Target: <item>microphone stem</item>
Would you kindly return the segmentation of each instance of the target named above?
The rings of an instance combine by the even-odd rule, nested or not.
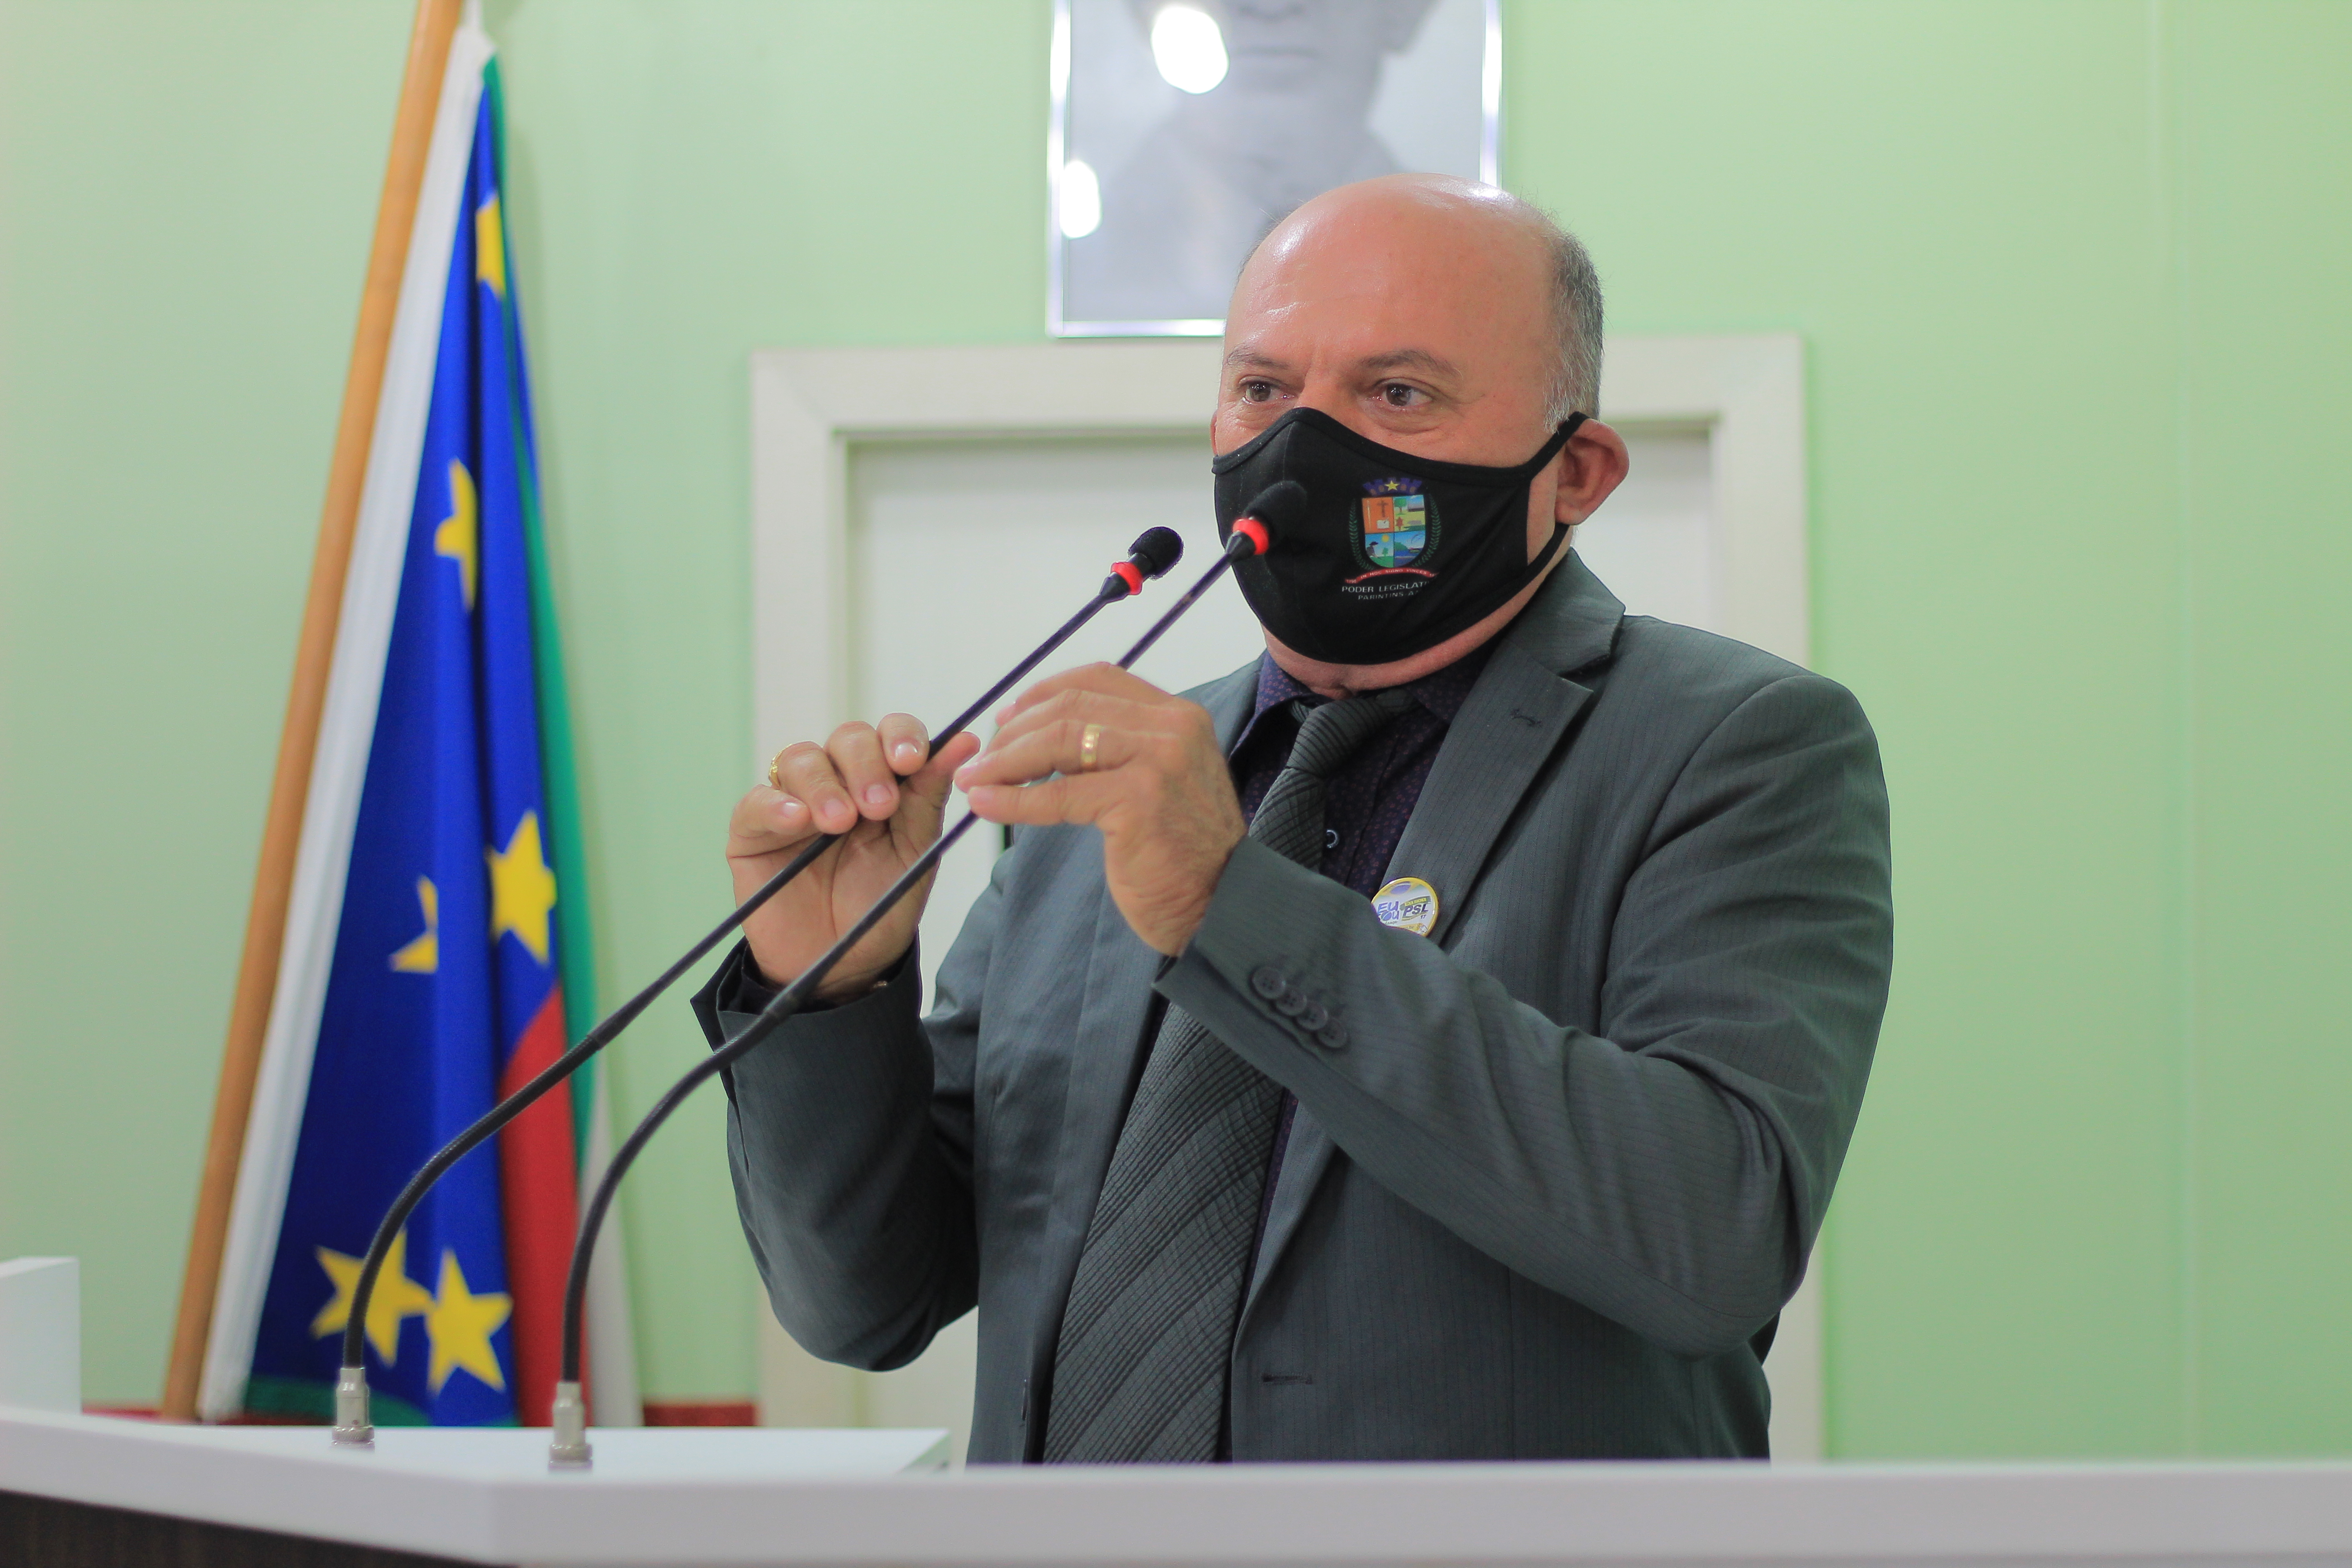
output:
[[[691,1068],[654,1105],[617,1149],[582,1217],[579,1235],[566,1282],[561,1379],[578,1382],[583,1302],[592,1257],[602,1223],[631,1163],[673,1110],[704,1082],[749,1052],[801,1009],[845,955],[903,900],[980,818],[968,812],[926,849],[829,950],[765,1006],[753,1022]]]
[[[1101,592],[955,718],[929,743],[934,752],[968,728],[989,708],[1092,619],[1107,605],[1128,595],[1124,583],[1115,577],[1107,580]]]
[[[1224,553],[1172,605],[1118,661],[1118,668],[1129,668],[1157,642],[1180,616],[1186,613],[1236,561],[1257,551],[1254,541],[1237,531],[1228,542]]]
[[[354,1290],[341,1355],[344,1373],[363,1374],[364,1334],[367,1310],[379,1275],[395,1240],[426,1194],[453,1165],[494,1135],[606,1047],[684,974],[838,840],[838,834],[818,837],[644,988],[618,1007],[566,1052],[443,1146],[413,1176],[386,1212],[371,1242]],[[933,752],[968,729],[984,711],[1111,603],[1131,595],[1123,579],[1112,574],[1087,603],[948,724],[930,742]]]
[[[623,1179],[635,1158],[673,1111],[702,1084],[754,1048],[801,1009],[846,953],[930,874],[941,858],[981,818],[968,812],[920,855],[824,954],[765,1006],[753,1021],[688,1070],[656,1101],[616,1150],[582,1216],[580,1232],[571,1261],[565,1289],[561,1380],[576,1384],[580,1379],[583,1311],[590,1263],[601,1226]],[[1242,556],[1256,552],[1255,542],[1237,531],[1223,555],[1118,662],[1118,668],[1128,668]]]

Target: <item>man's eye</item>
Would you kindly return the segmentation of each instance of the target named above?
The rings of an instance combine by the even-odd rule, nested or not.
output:
[[[1241,384],[1241,395],[1244,401],[1255,403],[1268,401],[1274,395],[1274,388],[1270,383],[1263,380],[1249,380]]]
[[[1380,387],[1380,397],[1389,405],[1395,408],[1410,408],[1419,406],[1427,397],[1420,389],[1407,384],[1389,383]]]

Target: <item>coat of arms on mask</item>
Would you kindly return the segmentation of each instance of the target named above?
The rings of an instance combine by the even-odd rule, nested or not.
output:
[[[1434,519],[1419,479],[1390,478],[1366,484],[1367,496],[1361,501],[1358,542],[1360,559],[1374,574],[1409,568],[1428,551],[1434,539]],[[1413,575],[1431,575],[1425,569],[1414,569]]]

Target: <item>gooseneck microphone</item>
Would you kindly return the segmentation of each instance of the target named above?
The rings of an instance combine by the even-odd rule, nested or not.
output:
[[[1264,489],[1254,498],[1243,516],[1236,520],[1221,558],[1164,613],[1118,662],[1118,668],[1129,668],[1239,560],[1267,554],[1273,534],[1301,522],[1308,503],[1307,492],[1298,481],[1286,479]]]
[[[607,1016],[569,1050],[454,1138],[422,1166],[400,1193],[376,1229],[356,1284],[343,1340],[335,1401],[334,1444],[366,1447],[373,1442],[362,1349],[368,1308],[378,1276],[396,1238],[421,1201],[446,1171],[520,1114],[616,1037],[682,975],[843,836],[820,835],[646,986]],[[1171,570],[1182,559],[1183,541],[1171,528],[1153,527],[1139,536],[1088,602],[938,733],[930,743],[935,754],[1108,605],[1140,593],[1145,583]]]
[[[583,1310],[590,1264],[598,1233],[622,1181],[637,1155],[673,1111],[698,1087],[754,1048],[804,1006],[841,959],[933,871],[939,861],[980,818],[969,811],[917,858],[833,945],[770,1002],[751,1023],[691,1068],[651,1108],[616,1150],[583,1215],[565,1288],[561,1371],[554,1401],[550,1467],[572,1469],[588,1466],[592,1457],[581,1386]],[[1220,558],[1117,663],[1121,669],[1131,666],[1238,561],[1264,553],[1270,545],[1270,523],[1295,521],[1305,508],[1306,492],[1297,482],[1285,480],[1262,491],[1235,526]]]

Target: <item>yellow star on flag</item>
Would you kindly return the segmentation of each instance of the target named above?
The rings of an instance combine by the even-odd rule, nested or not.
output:
[[[506,259],[503,242],[500,198],[494,193],[476,212],[477,277],[501,299],[505,298],[507,288]]]
[[[475,485],[463,464],[452,459],[447,466],[451,514],[439,524],[434,534],[435,553],[454,559],[459,566],[465,605],[469,611],[473,606],[478,572],[478,503]]]
[[[470,1294],[453,1250],[445,1249],[437,1293],[424,1318],[432,1346],[427,1386],[436,1397],[453,1371],[462,1367],[495,1390],[504,1391],[503,1373],[489,1339],[507,1321],[511,1311],[511,1299],[507,1293]]]
[[[416,890],[425,922],[424,932],[400,948],[391,956],[390,966],[397,972],[420,973],[437,973],[437,890],[430,879],[419,877],[416,883]]]
[[[395,1363],[401,1321],[410,1315],[425,1315],[433,1305],[433,1296],[405,1275],[405,1229],[396,1236],[371,1295],[365,1324],[366,1337],[387,1366]],[[333,1299],[315,1316],[310,1329],[315,1339],[341,1331],[346,1327],[363,1260],[320,1247],[315,1249],[318,1261],[329,1275],[334,1289]]]
[[[486,851],[492,885],[491,934],[494,944],[499,935],[511,932],[541,964],[548,963],[550,952],[550,912],[556,899],[555,879],[544,858],[536,812],[525,812],[503,852],[492,847]]]

